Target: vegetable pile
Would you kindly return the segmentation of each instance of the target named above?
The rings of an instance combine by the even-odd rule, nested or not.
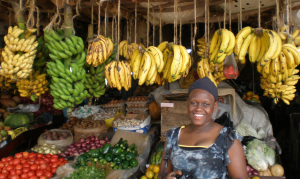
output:
[[[70,134],[69,132],[50,131],[45,132],[43,135],[42,133],[42,138],[48,140],[64,140],[71,135]]]
[[[69,147],[64,150],[60,155],[62,157],[75,156],[79,156],[79,155],[89,151],[92,149],[96,149],[102,147],[107,143],[111,143],[110,142],[107,136],[106,138],[105,136],[104,140],[100,139],[99,138],[94,136],[91,136],[86,139],[81,138],[79,141],[69,145]]]
[[[120,138],[119,142],[112,147],[111,145],[107,143],[102,147],[98,149],[93,149],[88,152],[83,154],[79,156],[76,162],[73,167],[76,169],[84,166],[103,165],[101,166],[109,165],[111,169],[115,170],[120,169],[130,169],[134,167],[138,166],[138,161],[134,158],[138,156],[137,146],[136,148],[134,143],[129,146],[127,140],[122,141],[124,139]]]
[[[67,162],[68,161],[63,158],[59,158],[58,155],[54,155],[48,154],[47,155],[32,153],[24,152],[20,152],[22,153],[16,153],[14,157],[10,156],[6,158],[2,158],[1,162],[0,163],[0,179],[4,179],[9,178],[13,179],[22,178],[22,179],[29,178],[36,179],[34,178],[46,179],[50,178],[56,173],[56,169],[61,166],[64,166]]]
[[[259,140],[255,139],[248,143],[247,148],[246,155],[248,163],[251,167],[248,166],[247,167],[248,175],[252,174],[253,175],[257,174],[256,170],[257,172],[258,170],[258,175],[263,176],[283,176],[284,175],[284,171],[282,167],[278,164],[275,164],[275,152],[272,148],[268,146],[263,142]],[[272,169],[275,165],[275,169],[273,168],[274,174],[274,175],[273,174],[269,168],[270,165]],[[253,167],[252,171],[251,168],[252,167]]]
[[[92,166],[86,166],[88,167],[83,167],[78,169],[68,177],[64,177],[63,179],[82,179],[84,178],[89,179],[105,179],[108,172],[104,169],[100,167]]]
[[[57,149],[55,145],[49,145],[45,143],[46,144],[44,144],[41,146],[37,145],[30,150],[32,150],[38,153],[47,154],[52,154],[50,155],[59,154],[61,153],[61,151]]]
[[[116,127],[128,127],[137,126],[141,125],[144,121],[145,120],[133,119],[135,118],[131,119],[119,119],[121,118],[118,119],[113,121],[113,125]]]
[[[83,120],[79,121],[77,127],[84,129],[94,128],[101,127],[101,121],[97,121],[91,120],[85,119],[87,120]]]

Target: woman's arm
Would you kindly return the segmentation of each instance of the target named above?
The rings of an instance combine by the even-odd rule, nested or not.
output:
[[[247,174],[245,157],[243,148],[241,143],[239,140],[235,140],[234,143],[228,152],[229,158],[231,162],[227,167],[229,175],[230,175],[231,179],[248,179],[248,174]]]
[[[181,171],[176,171],[172,172],[173,169],[171,164],[170,157],[168,160],[168,165],[165,171],[164,179],[177,179],[174,177],[170,177],[173,175],[182,175]],[[165,156],[166,153],[165,150],[167,143],[166,141],[165,143],[164,149],[163,151],[162,158],[161,160],[159,173],[157,179],[161,179],[162,178],[163,170],[165,165],[165,161],[163,160]]]

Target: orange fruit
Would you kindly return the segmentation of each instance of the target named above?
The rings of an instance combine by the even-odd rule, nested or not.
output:
[[[257,95],[252,95],[252,97],[254,97],[258,99],[259,99],[259,96]]]
[[[144,175],[139,179],[146,179],[148,178]]]
[[[158,178],[158,174],[157,172],[154,176],[154,179],[157,179]]]
[[[158,165],[155,165],[152,170],[156,175],[159,171],[160,169],[160,167]]]
[[[247,97],[248,96],[244,95],[243,94],[242,99],[246,99]]]
[[[152,179],[154,177],[154,173],[151,171],[147,171],[145,177],[146,175],[147,179]]]
[[[248,91],[246,94],[247,98],[248,96],[252,96],[253,94],[253,92],[252,91]]]
[[[150,165],[149,170],[151,170],[152,171],[155,166],[155,164],[151,164],[153,165]]]
[[[246,100],[247,98],[247,100],[251,100],[252,97],[251,96],[247,96]]]

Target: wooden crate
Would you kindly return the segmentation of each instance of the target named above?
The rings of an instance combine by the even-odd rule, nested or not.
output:
[[[169,130],[175,127],[178,127],[190,124],[191,122],[187,114],[187,106],[186,101],[168,100],[162,100],[161,104],[161,141],[165,141],[165,138],[164,133]],[[172,107],[163,107],[165,106],[174,106]]]

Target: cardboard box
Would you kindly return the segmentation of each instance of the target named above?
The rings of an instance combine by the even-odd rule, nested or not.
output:
[[[117,127],[113,126],[114,130],[115,133],[117,129],[118,130],[122,130],[132,132],[143,133],[147,133],[151,126],[152,125],[151,116],[147,114],[147,115],[142,112],[138,114],[128,114],[125,116],[122,114],[119,115],[115,117],[115,120],[120,119],[133,119],[143,120],[144,122],[138,126],[128,127]]]

